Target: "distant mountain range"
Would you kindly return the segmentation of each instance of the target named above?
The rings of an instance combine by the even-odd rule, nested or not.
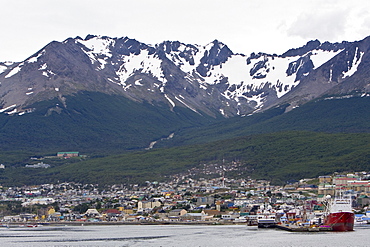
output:
[[[309,42],[302,47],[289,50],[282,55],[258,53],[247,55],[232,52],[226,45],[216,40],[204,46],[167,41],[157,45],[148,45],[129,38],[112,38],[88,35],[85,39],[79,37],[67,39],[63,42],[52,42],[22,62],[0,64],[0,96],[0,112],[10,114],[21,114],[32,111],[30,104],[59,97],[60,104],[67,104],[64,100],[66,95],[74,95],[79,92],[86,91],[120,95],[136,102],[163,103],[171,110],[180,107],[187,108],[194,112],[211,116],[221,115],[227,117],[250,114],[287,102],[293,108],[324,94],[349,94],[355,92],[368,93],[369,65],[369,37],[357,42],[321,43],[317,40]]]
[[[302,131],[356,133],[370,132],[370,111],[368,105],[370,92],[370,37],[354,42],[331,43],[314,40],[301,47],[291,49],[281,55],[260,53],[246,55],[232,52],[225,44],[216,40],[204,46],[171,41],[150,45],[128,38],[115,38],[89,35],[85,38],[69,38],[62,42],[51,42],[33,55],[21,62],[0,62],[0,163],[22,162],[17,156],[54,154],[59,151],[78,151],[93,156],[104,156],[136,150],[208,143],[244,136],[285,131]]]

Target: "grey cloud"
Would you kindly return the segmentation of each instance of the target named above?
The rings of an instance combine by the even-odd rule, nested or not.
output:
[[[338,37],[345,32],[346,23],[347,19],[346,12],[342,10],[334,12],[329,12],[305,13],[298,17],[287,30],[287,34],[290,36],[297,36],[306,39],[310,39],[315,38],[322,40],[334,40],[338,38]]]

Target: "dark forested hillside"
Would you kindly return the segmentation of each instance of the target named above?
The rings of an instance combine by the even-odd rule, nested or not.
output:
[[[296,180],[307,177],[312,177],[344,171],[361,171],[370,169],[370,156],[368,151],[370,147],[370,134],[336,134],[309,132],[292,131],[249,136],[231,139],[205,144],[138,152],[92,159],[88,158],[84,159],[79,158],[67,160],[50,159],[43,161],[50,163],[52,167],[47,169],[32,169],[19,165],[0,171],[0,175],[4,184],[18,183],[23,184],[48,183],[59,181],[73,181],[85,183],[113,184],[120,183],[139,183],[149,180],[167,180],[169,175],[185,173],[188,169],[205,164],[216,164],[228,166],[233,162],[238,164],[239,168],[233,172],[225,175],[231,177],[248,177],[268,179],[277,184],[284,183],[289,180]]]
[[[134,102],[122,96],[104,94],[100,93],[85,92],[74,96],[68,96],[62,100],[55,98],[50,101],[44,101],[33,105],[36,110],[30,114],[20,116],[16,115],[11,116],[0,114],[0,151],[21,151],[43,153],[55,153],[59,151],[78,151],[90,154],[108,154],[119,153],[129,150],[146,148],[154,140],[166,137],[172,132],[182,128],[207,124],[215,119],[201,115],[180,107],[173,111],[160,105]]]
[[[333,133],[370,133],[370,97],[352,97],[348,98],[338,97],[327,97],[306,104],[289,112],[285,113],[286,107],[285,105],[249,116],[226,119],[220,122],[204,127],[198,127],[182,130],[176,133],[175,137],[168,142],[160,145],[179,145],[200,143],[255,134],[268,133],[293,130],[322,132]]]
[[[108,100],[102,93],[86,93],[77,98],[73,97],[66,99],[67,109],[58,101],[54,101],[55,108],[39,107],[35,113],[23,116],[8,116],[0,115],[1,125],[2,151],[0,155],[0,163],[4,163],[7,168],[0,173],[3,184],[66,181],[74,181],[94,183],[112,183],[141,182],[147,180],[164,180],[168,175],[182,173],[201,164],[220,163],[224,159],[227,164],[238,162],[241,170],[228,175],[233,176],[247,176],[270,179],[276,183],[282,183],[288,180],[327,174],[337,171],[361,171],[370,169],[370,157],[368,151],[370,147],[370,126],[369,97],[333,98],[311,102],[286,113],[283,106],[250,116],[225,119],[208,118],[181,108],[174,112],[148,104],[137,104],[122,97],[118,96]],[[34,162],[28,158],[35,155],[54,155],[59,151],[77,151],[89,157],[66,160],[54,159],[43,161],[51,164],[51,169],[36,169],[24,168],[25,164]],[[154,150],[136,152],[148,146],[150,142],[167,136],[172,132],[176,133],[173,139],[159,141]],[[22,134],[16,130],[20,128],[25,130]]]

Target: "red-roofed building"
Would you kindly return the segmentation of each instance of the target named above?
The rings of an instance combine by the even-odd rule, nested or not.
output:
[[[370,188],[370,184],[369,181],[365,180],[361,181],[357,181],[351,182],[348,183],[348,189],[352,189],[352,190],[360,192],[364,192],[368,193]]]
[[[354,182],[359,180],[357,178],[341,177],[336,177],[334,178],[333,179],[333,184],[339,186],[341,185],[344,186],[348,185],[349,182]]]

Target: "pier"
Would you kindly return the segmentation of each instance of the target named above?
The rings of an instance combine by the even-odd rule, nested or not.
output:
[[[287,225],[282,225],[278,224],[274,226],[276,228],[287,231],[294,232],[322,232],[333,231],[332,227],[328,226],[305,226]]]

